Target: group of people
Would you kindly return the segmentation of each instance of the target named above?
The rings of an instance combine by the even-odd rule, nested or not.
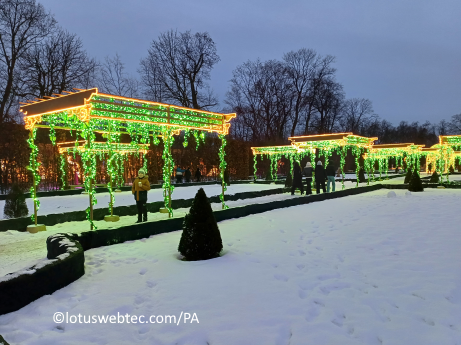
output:
[[[321,188],[325,194],[325,181],[327,181],[327,192],[330,192],[330,183],[332,186],[332,191],[335,192],[335,168],[331,160],[324,169],[321,161],[319,160],[316,165],[314,170],[312,166],[311,162],[307,162],[303,170],[301,170],[300,164],[295,161],[293,167],[293,176],[291,192],[293,196],[296,189],[300,189],[302,196],[304,193],[304,187],[302,179],[304,174],[306,178],[307,185],[306,191],[306,195],[312,194],[312,190],[311,186],[313,177],[315,177],[316,187],[316,191],[318,195]]]
[[[178,165],[176,169],[176,183],[182,183],[183,181],[183,176],[184,178],[186,183],[192,182],[191,181],[191,176],[192,174],[189,167],[185,169],[183,169]],[[200,182],[201,178],[201,172],[198,166],[197,169],[195,173],[195,178],[197,182]]]

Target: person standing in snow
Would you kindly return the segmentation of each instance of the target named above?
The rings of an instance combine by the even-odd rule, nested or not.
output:
[[[322,188],[324,194],[325,192],[325,171],[321,161],[319,160],[315,168],[315,174],[316,188],[317,194],[320,194],[320,188]]]
[[[307,162],[303,172],[306,177],[307,186],[306,187],[306,195],[311,195],[312,193],[312,189],[311,187],[313,170],[312,165],[310,162]]]
[[[134,194],[138,211],[138,219],[136,223],[140,223],[142,221],[147,221],[147,209],[146,205],[147,201],[147,193],[150,189],[150,184],[143,168],[138,171],[138,176],[133,183],[132,188],[132,194]]]
[[[325,172],[327,179],[327,191],[329,194],[330,190],[330,182],[332,185],[332,191],[335,192],[335,168],[331,160],[329,162],[326,168],[325,167]]]
[[[190,183],[191,176],[191,172],[189,168],[190,167],[187,167],[184,174],[185,178],[185,182],[188,183]]]
[[[201,181],[201,172],[199,167],[198,166],[195,174],[196,181],[199,182]]]
[[[303,196],[304,190],[302,182],[302,172],[299,163],[295,161],[293,167],[293,179],[291,191],[291,195],[295,195],[294,194],[295,189],[299,188],[301,192],[301,196],[302,194]]]
[[[183,173],[186,170],[181,169],[181,168],[178,164],[176,171],[176,182],[178,183],[182,183]]]

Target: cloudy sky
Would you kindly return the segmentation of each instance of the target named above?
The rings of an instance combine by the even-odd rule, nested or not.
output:
[[[322,55],[330,54],[336,56],[337,80],[343,84],[347,98],[357,97],[370,99],[377,114],[395,124],[402,120],[439,122],[461,112],[461,0],[388,0],[384,1],[372,0],[235,0],[231,1],[209,0],[77,0],[39,0],[56,18],[64,28],[80,36],[89,54],[101,60],[106,56],[120,55],[130,73],[135,75],[141,58],[146,56],[151,41],[161,33],[170,29],[200,31],[208,31],[215,42],[221,59],[213,71],[210,84],[217,94],[222,105],[234,68],[248,60],[281,59],[284,53],[302,48],[312,48]]]

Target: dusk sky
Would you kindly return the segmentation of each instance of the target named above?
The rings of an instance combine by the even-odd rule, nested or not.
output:
[[[221,61],[214,68],[210,84],[219,97],[222,107],[233,69],[247,60],[281,59],[284,53],[302,48],[310,48],[322,55],[330,54],[336,57],[337,81],[343,84],[347,98],[367,98],[372,101],[375,113],[395,124],[402,120],[439,122],[461,112],[461,1],[389,0],[385,1],[353,0],[280,1],[268,0],[225,1],[199,0],[170,0],[166,1],[140,0],[123,1],[115,0],[82,0],[76,1],[38,0],[53,13],[61,26],[81,38],[88,53],[101,61],[105,56],[119,54],[131,75],[136,76],[140,59],[146,56],[151,41],[161,33],[168,30],[209,32],[216,44]]]

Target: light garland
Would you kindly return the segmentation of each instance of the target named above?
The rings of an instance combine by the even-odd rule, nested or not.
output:
[[[221,141],[221,145],[219,149],[219,153],[218,153],[220,160],[219,169],[220,167],[220,175],[222,183],[222,191],[220,195],[220,199],[222,204],[222,209],[228,209],[229,207],[225,204],[224,195],[225,191],[227,191],[227,184],[224,178],[225,171],[227,166],[227,164],[225,160],[225,147],[227,143],[227,141],[224,135],[223,134],[219,134],[218,136]]]
[[[39,167],[41,163],[37,162],[38,152],[39,151],[37,146],[34,142],[36,135],[37,128],[33,128],[30,132],[29,137],[27,141],[31,150],[29,161],[29,165],[27,166],[27,170],[31,171],[33,178],[33,184],[30,190],[30,195],[33,200],[34,204],[34,212],[31,216],[32,221],[37,225],[37,213],[40,207],[40,201],[38,200],[36,191],[41,179],[39,172]]]

